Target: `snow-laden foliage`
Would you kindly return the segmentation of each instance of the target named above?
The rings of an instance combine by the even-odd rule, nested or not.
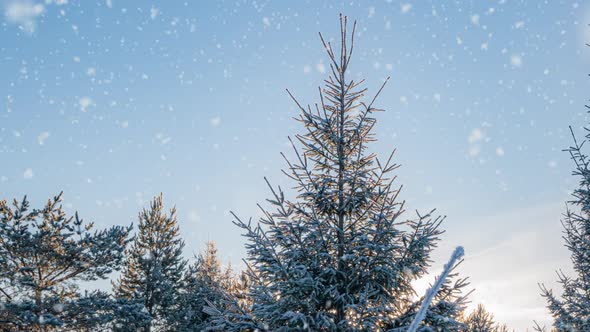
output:
[[[29,209],[29,202],[26,197],[20,202],[14,200],[11,207],[5,200],[0,201],[0,331],[50,331],[59,327],[59,330],[94,330],[118,313],[113,311],[113,299],[101,292],[94,292],[83,294],[79,291],[79,282],[106,279],[112,271],[119,269],[122,262],[131,227],[113,227],[98,231],[92,231],[93,223],[84,223],[77,213],[72,217],[67,217],[61,205],[62,195],[61,193],[48,201],[42,209]],[[136,308],[130,308],[129,313],[133,313]]]
[[[542,292],[548,303],[548,309],[554,319],[553,328],[558,331],[590,331],[590,167],[590,161],[588,157],[582,150],[585,141],[578,143],[572,130],[574,144],[567,150],[575,164],[573,175],[579,179],[579,184],[572,194],[572,199],[569,203],[562,221],[565,245],[571,253],[571,259],[576,275],[572,277],[558,271],[559,282],[564,290],[561,297],[555,295],[551,289],[541,286]],[[590,139],[590,130],[586,129],[587,133],[586,139]]]
[[[231,331],[384,331],[409,326],[422,302],[416,299],[412,282],[426,274],[432,252],[442,232],[439,226],[443,219],[431,213],[406,216],[404,202],[398,199],[401,189],[393,172],[399,166],[392,162],[393,152],[384,162],[368,150],[369,143],[376,140],[372,130],[376,121],[374,116],[379,110],[372,105],[380,91],[367,103],[362,100],[367,90],[360,88],[362,81],[349,80],[348,73],[354,42],[355,23],[350,40],[347,34],[347,18],[341,17],[340,53],[336,53],[331,43],[321,38],[330,59],[331,75],[319,91],[319,103],[305,107],[293,98],[301,112],[298,119],[306,131],[291,141],[294,149],[294,161],[285,156],[288,167],[283,173],[293,181],[296,197],[289,199],[281,188],[269,187],[273,195],[268,201],[272,209],[261,208],[263,216],[258,223],[246,222],[236,216],[236,224],[243,229],[247,242],[247,274],[252,284],[249,289],[250,304],[229,301],[231,310],[210,306],[205,310],[216,317],[212,329]],[[458,320],[465,304],[460,290],[466,283],[464,279],[453,281],[447,279],[428,312],[420,331],[444,330],[453,331],[464,327]]]
[[[172,330],[175,322],[170,318],[178,308],[179,297],[186,261],[182,256],[184,243],[180,237],[176,217],[176,211],[173,207],[167,215],[164,210],[162,194],[153,199],[149,209],[143,209],[139,214],[138,232],[128,252],[122,275],[114,285],[114,292],[117,297],[127,299],[143,305],[148,313],[152,318],[151,322],[144,327],[145,331],[164,330]]]
[[[217,252],[217,248],[213,242],[207,242],[205,251],[197,257],[196,262],[190,266],[185,277],[185,287],[181,296],[179,304],[179,309],[175,315],[176,324],[178,324],[178,331],[203,331],[208,325],[210,320],[210,316],[202,310],[209,303],[221,309],[224,305],[224,294],[231,291],[233,284],[233,273],[230,266],[223,270]]]
[[[454,251],[449,261],[445,265],[441,274],[436,278],[435,283],[427,291],[420,307],[408,329],[407,332],[415,332],[418,330],[419,326],[426,317],[428,309],[430,305],[435,298],[439,291],[443,286],[445,282],[451,273],[454,267],[457,265],[464,255],[464,247],[457,247]]]

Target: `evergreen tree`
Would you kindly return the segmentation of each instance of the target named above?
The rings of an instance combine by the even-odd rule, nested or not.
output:
[[[124,258],[124,253],[131,227],[121,227],[117,226],[98,231],[92,231],[93,223],[84,223],[77,213],[72,217],[67,217],[61,205],[62,193],[48,201],[42,209],[29,210],[29,202],[25,196],[21,202],[14,200],[11,207],[5,200],[0,201],[0,331],[49,331],[57,329],[62,330],[93,330],[110,319],[116,309],[111,298],[100,292],[79,293],[78,282],[106,279],[113,270],[118,270]],[[130,312],[135,312],[136,308],[131,308]]]
[[[341,17],[341,42],[339,54],[320,36],[331,62],[331,75],[319,93],[320,102],[311,107],[304,107],[289,93],[301,112],[299,119],[307,132],[295,137],[299,144],[293,143],[295,162],[283,155],[289,167],[284,173],[293,181],[297,195],[290,200],[280,188],[269,187],[272,192],[271,204],[273,211],[262,208],[263,216],[258,223],[246,222],[234,215],[247,240],[247,274],[252,283],[248,293],[252,303],[248,308],[241,306],[235,298],[228,300],[230,311],[210,306],[205,310],[216,317],[212,329],[231,331],[257,330],[288,331],[379,331],[408,327],[422,302],[414,300],[412,282],[426,273],[429,266],[431,252],[435,247],[442,232],[439,227],[443,218],[434,216],[432,212],[404,218],[405,203],[398,200],[400,190],[392,173],[397,167],[390,156],[384,163],[368,150],[368,144],[375,140],[372,130],[376,121],[373,115],[380,110],[373,106],[376,96],[368,104],[360,101],[367,90],[359,88],[362,81],[349,80],[347,76],[353,47],[355,23],[350,41],[347,36],[347,17]],[[421,330],[460,330],[464,325],[458,321],[465,300],[458,290],[466,283],[461,280],[454,283],[448,281],[429,309]]]
[[[248,291],[252,285],[252,282],[249,276],[249,273],[243,270],[239,275],[234,278],[233,279],[230,285],[228,294],[235,300],[236,304],[244,308],[251,307],[252,303],[252,299],[248,295]]]
[[[548,303],[548,309],[554,319],[553,327],[558,331],[590,331],[590,178],[589,157],[581,150],[585,142],[578,142],[570,126],[574,144],[567,150],[575,164],[573,175],[579,179],[579,184],[572,194],[573,199],[569,202],[562,221],[565,244],[571,253],[571,258],[576,276],[574,277],[566,276],[562,271],[558,272],[559,282],[564,290],[561,297],[554,295],[553,291],[541,285],[541,290]],[[590,139],[590,132],[587,128],[586,139]]]
[[[465,322],[467,326],[467,332],[507,332],[508,328],[504,325],[501,325],[495,322],[493,314],[489,313],[482,304],[479,304],[475,310],[466,318]]]
[[[175,207],[171,209],[169,214],[165,213],[161,194],[153,199],[149,209],[143,209],[139,214],[138,232],[128,252],[122,275],[114,285],[116,297],[132,300],[142,304],[152,318],[152,321],[144,326],[144,331],[161,330],[168,330],[173,328],[174,323],[170,318],[178,307],[179,291],[182,287],[182,279],[187,262],[181,257],[184,244],[179,235],[179,228],[177,224]]]
[[[92,332],[100,332],[107,331],[120,332],[137,331],[152,319],[146,312],[143,305],[121,298],[113,298],[111,295],[101,291],[95,291],[90,294],[86,294],[78,300],[77,305],[68,307],[68,314],[75,318],[76,324],[70,324],[76,328],[60,328],[59,331]]]
[[[207,242],[205,251],[197,257],[196,262],[190,266],[185,278],[185,289],[180,302],[181,308],[178,313],[179,331],[200,331],[205,329],[209,324],[209,315],[202,310],[208,303],[221,308],[224,306],[224,293],[232,293],[233,281],[231,266],[223,270],[217,254],[217,248],[213,242]]]

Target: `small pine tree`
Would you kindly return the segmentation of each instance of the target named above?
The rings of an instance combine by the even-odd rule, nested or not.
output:
[[[566,276],[562,271],[558,272],[559,282],[564,290],[560,299],[553,291],[541,285],[542,294],[548,302],[548,309],[554,319],[553,327],[558,331],[590,331],[590,166],[589,157],[581,150],[585,142],[578,142],[570,126],[574,144],[567,150],[575,164],[573,175],[579,178],[579,185],[572,194],[573,198],[568,204],[562,223],[564,230],[564,238],[566,247],[570,250],[572,263],[577,276],[573,277]],[[586,129],[586,139],[590,139],[590,130]],[[542,330],[538,326],[536,330]]]
[[[165,330],[173,328],[174,322],[168,318],[178,309],[179,291],[182,287],[182,279],[187,262],[181,257],[184,244],[180,237],[176,217],[176,211],[173,207],[167,215],[164,210],[162,194],[153,199],[149,209],[143,209],[139,214],[138,232],[133,243],[128,251],[122,275],[114,285],[114,289],[116,297],[132,300],[142,304],[152,318],[152,321],[144,326],[144,331],[159,330]]]
[[[479,304],[475,310],[466,318],[465,323],[467,327],[467,332],[507,332],[508,328],[504,325],[499,325],[494,319],[494,315],[488,312],[482,304]]]
[[[217,252],[217,248],[213,242],[207,242],[205,251],[198,255],[195,263],[189,267],[188,271],[185,278],[185,288],[180,301],[181,307],[178,313],[179,331],[199,331],[204,330],[210,323],[210,316],[202,310],[208,303],[221,308],[223,305],[224,294],[230,292],[233,284],[233,278],[231,266],[223,270]]]
[[[93,224],[82,222],[77,213],[72,217],[67,217],[61,205],[62,193],[47,201],[43,209],[29,209],[29,202],[25,196],[21,202],[14,200],[11,207],[5,200],[0,201],[0,331],[48,331],[57,329],[64,330],[93,330],[113,316],[113,302],[108,296],[100,292],[79,293],[78,282],[106,279],[113,270],[118,270],[124,258],[124,253],[131,227],[114,227],[92,232]]]
[[[233,216],[247,239],[247,271],[251,284],[249,290],[252,306],[244,309],[235,298],[228,307],[235,311],[219,309],[213,306],[206,308],[207,312],[216,316],[215,329],[230,331],[276,330],[285,331],[379,331],[408,326],[420,305],[414,298],[412,282],[426,273],[431,254],[442,232],[439,228],[442,218],[429,213],[403,220],[405,204],[397,199],[400,192],[392,172],[398,167],[388,158],[385,164],[367,150],[369,143],[375,140],[372,130],[376,121],[373,115],[380,110],[373,106],[376,96],[368,104],[360,101],[367,90],[358,88],[362,83],[347,78],[356,23],[350,41],[347,35],[347,17],[341,17],[340,54],[336,54],[330,43],[321,38],[330,59],[331,76],[326,80],[326,86],[320,90],[320,102],[313,107],[305,107],[293,98],[301,113],[299,120],[305,128],[305,134],[295,136],[302,149],[293,144],[295,163],[285,157],[289,168],[284,173],[294,182],[297,197],[289,200],[281,189],[270,186],[272,198],[268,200],[274,211],[261,208],[264,215],[256,225]],[[429,309],[424,325],[451,331],[460,330],[464,325],[457,320],[464,306],[464,299],[459,290],[465,283],[447,283],[447,288]]]

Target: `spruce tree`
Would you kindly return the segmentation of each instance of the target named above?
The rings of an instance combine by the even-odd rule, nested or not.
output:
[[[466,332],[507,332],[508,328],[504,325],[498,324],[494,319],[494,315],[488,312],[482,304],[478,304],[477,308],[472,312],[470,314],[465,320],[467,328]]]
[[[373,116],[379,111],[373,105],[383,86],[368,103],[361,101],[367,90],[360,88],[362,82],[348,79],[349,66],[354,46],[354,23],[350,40],[347,34],[347,18],[341,16],[340,53],[319,34],[330,59],[331,75],[319,91],[319,103],[305,107],[288,92],[300,111],[299,121],[306,130],[292,141],[294,161],[283,155],[288,167],[283,173],[293,181],[296,196],[290,199],[280,187],[275,188],[266,181],[272,193],[269,203],[272,209],[261,208],[263,216],[257,224],[236,217],[234,223],[242,229],[247,240],[247,273],[252,284],[249,290],[251,305],[244,307],[234,298],[226,310],[211,306],[205,309],[216,318],[211,328],[228,331],[382,331],[408,327],[422,302],[414,299],[413,281],[425,275],[429,266],[431,252],[436,246],[442,231],[439,227],[444,218],[435,216],[433,211],[411,217],[405,214],[405,203],[398,199],[401,189],[393,172],[399,166],[392,162],[393,153],[384,161],[368,150],[370,143],[376,139],[372,131],[376,121]],[[428,311],[421,330],[436,329],[454,332],[464,327],[458,320],[464,305],[464,298],[459,291],[466,281],[460,280],[453,283],[447,282]]]
[[[90,294],[86,294],[82,297],[78,299],[76,306],[69,306],[67,314],[75,318],[75,324],[60,327],[58,331],[93,332],[101,332],[105,331],[120,332],[137,331],[150,321],[151,317],[145,312],[144,306],[129,300],[121,298],[113,298],[112,295],[102,291],[95,291]]]
[[[151,201],[149,209],[143,209],[139,214],[138,232],[128,252],[122,275],[114,285],[115,295],[120,298],[132,300],[143,305],[153,320],[142,328],[146,331],[153,331],[169,330],[174,328],[174,321],[169,319],[178,308],[178,302],[179,292],[182,287],[183,274],[187,263],[182,257],[184,243],[180,237],[176,216],[176,209],[172,208],[168,215],[164,210],[162,193]]]
[[[223,270],[217,254],[217,248],[213,242],[207,242],[205,251],[198,255],[195,263],[189,267],[185,279],[185,288],[180,301],[181,305],[177,315],[177,321],[179,325],[178,331],[203,331],[209,324],[210,316],[202,310],[209,304],[222,308],[224,304],[223,300],[225,293],[231,293],[233,285],[233,277],[231,268],[229,267]]]
[[[574,145],[567,149],[575,166],[573,174],[579,181],[578,187],[573,191],[572,200],[568,202],[566,211],[562,220],[562,224],[564,229],[563,234],[565,245],[571,253],[571,259],[576,276],[571,277],[558,270],[558,281],[564,291],[561,297],[556,296],[551,289],[547,289],[544,285],[541,285],[542,294],[548,302],[548,309],[554,319],[553,326],[557,331],[590,331],[590,177],[589,158],[583,151],[584,141],[578,142],[570,126]],[[586,129],[586,139],[590,139],[590,130]]]
[[[58,329],[64,331],[97,329],[118,313],[116,304],[108,295],[98,291],[82,293],[78,290],[80,282],[105,279],[122,264],[131,226],[127,227],[116,226],[98,231],[92,231],[93,223],[84,223],[77,213],[72,217],[67,216],[61,204],[62,192],[48,201],[42,209],[30,209],[29,202],[25,196],[21,202],[14,200],[11,207],[5,200],[0,201],[0,331],[50,331]],[[128,307],[129,313],[137,313],[140,308]]]
[[[230,290],[226,293],[230,295],[232,300],[238,305],[245,308],[251,307],[252,303],[252,299],[248,296],[248,292],[251,286],[252,286],[252,282],[247,271],[241,271],[238,275],[234,277],[230,285],[229,289]]]

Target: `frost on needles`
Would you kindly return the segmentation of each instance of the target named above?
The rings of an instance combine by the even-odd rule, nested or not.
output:
[[[50,331],[58,329],[64,331],[103,331],[115,318],[126,323],[142,322],[150,318],[142,312],[142,307],[121,299],[116,299],[107,293],[101,291],[83,292],[79,289],[82,282],[108,278],[112,272],[119,269],[124,259],[124,251],[129,239],[130,227],[116,226],[102,230],[92,231],[93,223],[84,223],[77,214],[68,218],[61,204],[62,193],[47,201],[43,208],[31,210],[26,196],[22,201],[13,200],[12,206],[4,200],[0,201],[0,330],[5,331]]]
[[[138,233],[128,251],[121,277],[113,284],[115,293],[118,298],[126,299],[143,306],[151,319],[137,328],[147,332],[152,331],[164,331],[175,330],[179,321],[175,315],[180,309],[180,298],[183,287],[183,275],[187,262],[182,256],[184,242],[180,237],[180,233],[176,217],[176,207],[172,208],[168,214],[164,209],[163,195],[161,194],[151,200],[149,209],[143,209],[139,214]],[[120,326],[125,327],[121,322],[117,322]]]
[[[245,221],[236,216],[235,224],[242,229],[247,240],[247,273],[250,283],[248,294],[250,301],[240,302],[229,296],[224,310],[212,305],[204,310],[215,318],[209,330],[242,331],[384,331],[408,328],[423,301],[416,298],[412,282],[426,274],[432,251],[437,245],[442,231],[439,226],[444,219],[433,212],[406,214],[404,201],[399,199],[401,189],[394,172],[399,166],[392,161],[393,153],[382,161],[368,148],[376,138],[372,131],[376,122],[375,115],[380,110],[373,105],[385,84],[381,86],[373,98],[365,100],[366,89],[361,87],[362,82],[349,79],[349,67],[354,48],[355,22],[349,37],[347,17],[340,17],[340,44],[338,50],[320,34],[321,40],[330,60],[331,74],[319,90],[319,101],[311,106],[304,106],[288,92],[301,112],[297,119],[303,127],[303,133],[289,139],[293,148],[293,159],[283,155],[288,167],[283,171],[293,184],[295,197],[290,198],[280,187],[276,188],[267,183],[272,194],[268,200],[269,208],[260,206],[263,216],[258,222]],[[468,283],[453,273],[444,282],[427,311],[418,331],[459,331],[466,326],[459,321],[466,300],[461,290]]]
[[[558,283],[564,288],[561,297],[555,295],[552,290],[541,285],[542,294],[548,302],[547,307],[554,321],[553,326],[554,330],[559,332],[578,331],[590,331],[590,202],[590,160],[583,150],[583,145],[590,137],[590,130],[586,129],[586,140],[578,142],[570,126],[574,143],[567,151],[574,162],[575,168],[573,174],[579,181],[579,186],[573,192],[572,199],[568,204],[562,223],[564,229],[563,234],[565,245],[571,253],[571,259],[576,275],[572,277],[565,274],[561,271],[557,272],[559,278]],[[534,328],[538,331],[546,331],[538,325]]]

